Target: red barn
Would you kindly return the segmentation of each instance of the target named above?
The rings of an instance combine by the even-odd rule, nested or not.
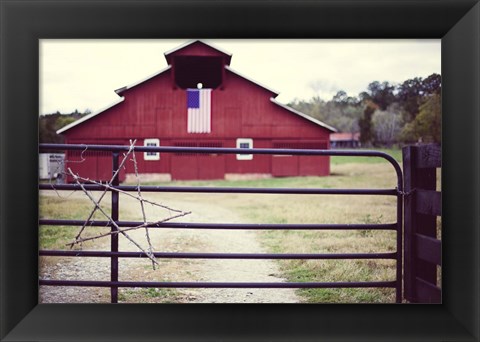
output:
[[[137,139],[137,145],[156,146],[269,148],[329,149],[329,135],[336,129],[276,101],[276,92],[236,72],[230,67],[231,55],[204,42],[196,40],[166,53],[167,68],[135,84],[114,91],[121,97],[118,102],[105,109],[87,116],[60,129],[57,133],[65,135],[65,142],[71,144],[129,144],[130,139]],[[305,176],[309,175],[324,176],[329,174],[329,157],[258,155],[216,155],[176,153],[142,153],[137,155],[139,171],[144,179],[156,180],[228,179],[248,177]],[[69,162],[68,167],[85,177],[100,180],[108,180],[111,176],[111,157],[107,153],[87,151],[81,155],[86,159],[80,163]],[[120,181],[130,180],[134,173],[133,166],[129,165],[120,174]],[[69,161],[80,160],[80,152],[70,151],[65,158]]]

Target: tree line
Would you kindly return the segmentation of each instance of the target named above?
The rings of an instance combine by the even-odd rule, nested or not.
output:
[[[366,90],[355,96],[350,96],[344,91],[338,91],[328,102],[315,95],[309,100],[295,100],[287,105],[326,123],[336,128],[340,132],[360,132],[360,140],[363,146],[390,146],[401,143],[430,142],[441,143],[441,75],[433,74],[425,78],[417,77],[398,84],[374,81],[369,84]],[[55,134],[58,129],[90,113],[88,109],[83,113],[76,110],[69,114],[54,113],[39,116],[39,142],[44,143],[63,143],[63,136]]]
[[[91,111],[87,109],[83,114],[77,110],[71,113],[67,114],[63,114],[58,111],[56,113],[40,115],[39,120],[39,143],[53,143],[60,144],[64,143],[64,136],[56,134],[57,130],[79,119],[82,117],[91,113]]]
[[[360,140],[363,146],[391,146],[395,144],[422,142],[441,143],[441,75],[434,73],[426,78],[416,77],[397,84],[375,81],[370,83],[365,91],[361,92],[358,96],[350,96],[344,91],[339,91],[330,100],[326,101],[315,95],[309,100],[295,100],[288,105],[325,123],[336,128],[340,132],[360,132]]]

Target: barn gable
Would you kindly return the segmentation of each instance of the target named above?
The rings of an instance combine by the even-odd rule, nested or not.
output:
[[[122,96],[118,100],[111,104],[101,109],[91,113],[82,118],[71,123],[67,125],[56,131],[57,134],[62,134],[67,131],[76,126],[96,117],[100,114],[102,114],[106,112],[110,109],[116,106],[125,101],[125,97],[123,97],[127,91],[137,86],[145,83],[167,72],[172,68],[169,66],[160,71],[141,80],[133,84],[115,90],[118,96]]]
[[[279,93],[235,71],[231,67],[226,67],[227,72],[226,76],[225,89],[235,89],[235,94],[228,94],[233,107],[235,103],[246,102],[242,103],[241,124],[242,133],[251,129],[262,126],[263,130],[261,134],[276,135],[272,132],[279,132],[278,128],[283,127],[291,133],[291,127],[310,126],[309,135],[321,135],[332,132],[336,132],[336,129],[320,121],[283,104],[274,99]],[[222,92],[217,92],[217,96],[223,96]],[[257,135],[254,132],[249,134]]]
[[[266,90],[270,93],[275,97],[278,95],[278,92],[264,85],[263,85],[256,81],[242,74],[228,66],[225,66],[225,70],[226,70],[231,74],[233,74],[242,78],[253,84],[257,85],[257,86]]]
[[[196,40],[165,53],[165,57],[170,65],[166,68],[134,84],[120,88],[114,91],[123,98],[107,108],[97,111],[58,130],[58,134],[66,133],[71,129],[86,122],[113,107],[117,110],[116,119],[124,124],[130,125],[129,131],[142,126],[150,126],[147,131],[159,134],[159,130],[152,129],[152,125],[157,125],[162,122],[161,133],[178,133],[186,124],[179,124],[178,120],[170,123],[174,116],[186,111],[185,102],[185,94],[180,90],[188,88],[196,88],[197,84],[201,82],[204,87],[214,89],[211,101],[215,101],[212,107],[212,130],[213,136],[226,134],[230,130],[224,126],[228,120],[237,120],[239,125],[248,132],[248,126],[295,126],[299,124],[295,123],[288,124],[284,121],[298,121],[285,116],[279,119],[269,115],[272,111],[267,109],[268,103],[272,103],[283,111],[319,128],[325,129],[329,132],[336,132],[334,128],[309,116],[299,112],[274,100],[278,92],[247,77],[232,69],[229,65],[231,58],[230,54],[202,41]],[[231,86],[236,87],[235,94],[229,93],[227,100],[224,90]],[[237,87],[239,79],[243,80],[241,87]],[[152,93],[152,84],[158,85]],[[242,111],[238,111],[240,106],[244,107]],[[235,118],[241,113],[241,119]],[[248,102],[240,105],[239,102]],[[273,127],[269,131],[275,131]]]
[[[229,64],[231,59],[231,55],[216,48],[202,41],[196,40],[164,54],[168,64],[172,66],[172,79],[174,86],[182,89],[197,88],[197,84],[202,84],[203,87],[213,89],[221,88],[223,86],[225,77],[224,66]]]
[[[120,98],[120,99],[104,108],[101,109],[95,112],[93,112],[69,124],[56,131],[57,134],[62,134],[68,130],[85,122],[101,114],[118,105],[124,101],[124,97]]]
[[[122,96],[128,90],[133,88],[150,80],[170,70],[171,68],[170,64],[169,66],[168,66],[160,71],[141,80],[135,83],[115,90],[115,93],[117,93],[117,95]]]
[[[271,102],[285,110],[311,122],[328,130],[331,132],[337,132],[337,130],[333,127],[326,124],[312,117],[294,109],[277,101],[272,97],[270,100]]]
[[[226,65],[230,65],[232,55],[231,54],[209,44],[204,41],[197,40],[193,40],[182,45],[172,50],[165,52],[164,55],[169,65],[172,65],[174,57],[181,56],[191,56],[214,57],[220,57],[224,59]]]

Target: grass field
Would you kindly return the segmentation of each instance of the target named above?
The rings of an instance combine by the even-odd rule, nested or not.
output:
[[[385,163],[385,159],[381,158],[360,157],[340,156],[331,157],[331,164],[334,165],[354,163],[369,164]],[[391,155],[400,165],[402,161],[402,153],[401,149],[375,148],[375,151],[380,151]],[[361,151],[363,149],[356,149],[357,151]]]
[[[396,196],[305,195],[237,194],[188,194],[188,201],[212,201],[218,205],[233,211],[246,222],[259,223],[392,223],[396,221]],[[375,188],[392,189],[396,187],[396,175],[392,166],[381,158],[332,157],[331,166],[331,177],[309,177],[275,178],[258,180],[169,182],[161,185],[180,186],[184,185],[197,186],[335,188]],[[259,231],[259,239],[269,252],[278,253],[350,253],[391,252],[395,251],[396,241],[396,233],[392,231],[351,230],[341,231],[303,231]],[[279,262],[284,277],[293,282],[324,281],[387,281],[395,279],[395,260],[285,260]],[[395,302],[395,289],[309,289],[297,291],[303,301],[311,303],[376,303]],[[88,215],[91,205],[87,200],[73,203],[59,198],[40,196],[40,217],[69,218],[84,218]],[[60,248],[74,237],[77,230],[64,227],[41,227],[40,232],[40,248]],[[186,194],[154,194],[165,203],[182,198]],[[400,161],[402,153],[398,150],[385,151]]]
[[[87,198],[83,199],[78,199],[72,200],[67,197],[61,197],[40,195],[39,206],[39,218],[70,219],[86,219],[89,215],[92,209],[92,204]],[[39,246],[43,249],[66,249],[66,244],[71,242],[75,237],[80,227],[48,226],[42,226],[39,232]],[[111,228],[94,227],[90,227],[85,232],[84,237],[94,236],[99,233],[103,233]],[[103,215],[97,211],[92,219],[105,220]],[[83,247],[87,248],[92,246],[92,242],[85,242]],[[103,201],[108,204],[105,208],[107,210],[109,201]]]
[[[260,223],[391,223],[396,221],[396,198],[392,196],[301,195],[258,195],[244,200],[237,209],[249,220]],[[395,231],[270,231],[260,235],[262,241],[271,253],[351,253],[390,252],[395,251],[396,237]],[[323,282],[348,281],[379,281],[395,279],[395,260],[286,260],[280,261],[281,269],[288,280],[294,282],[318,281]],[[290,178],[263,180],[261,186],[283,187],[360,188],[396,188],[396,175],[391,166],[385,162],[370,163],[366,158],[356,158],[355,163],[342,156],[340,162],[332,161],[332,176],[325,177]],[[394,289],[309,289],[297,291],[304,301],[312,303],[361,303],[394,302],[395,293]],[[363,159],[364,163],[357,161]]]

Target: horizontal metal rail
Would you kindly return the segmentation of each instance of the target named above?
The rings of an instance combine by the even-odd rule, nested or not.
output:
[[[115,191],[114,189],[129,192],[135,192],[139,190],[142,192],[161,192],[184,193],[220,193],[273,194],[300,194],[323,195],[371,195],[394,196],[398,195],[398,189],[320,189],[298,188],[256,188],[234,187],[190,187],[184,186],[180,187],[146,186],[130,186],[126,185],[105,187],[105,186],[94,184],[81,184],[85,189],[91,191]],[[38,185],[40,190],[82,190],[81,186],[77,184],[53,184],[43,183]]]
[[[132,150],[140,152],[168,152],[175,153],[179,152],[221,154],[259,154],[282,155],[307,155],[330,156],[346,156],[375,157],[380,157],[389,161],[393,160],[396,163],[395,159],[388,154],[380,151],[370,150],[359,150],[309,149],[288,149],[266,148],[241,149],[237,148],[193,147],[154,146],[153,146],[134,146]],[[53,149],[64,150],[96,151],[127,152],[132,148],[128,145],[114,145],[58,144],[47,144],[39,144],[40,149],[51,150]]]
[[[121,281],[92,281],[70,280],[39,280],[39,285],[54,286],[68,286],[91,287],[133,287],[156,288],[278,288],[366,288],[396,288],[396,281],[362,282],[302,282],[280,283],[246,282],[143,282]]]
[[[179,153],[183,152],[194,153],[217,154],[257,154],[280,155],[296,155],[319,156],[345,156],[368,157],[376,157],[384,159],[390,163],[394,168],[397,176],[397,184],[398,190],[402,191],[403,187],[402,172],[400,167],[396,160],[388,154],[380,151],[368,150],[334,150],[328,149],[324,150],[308,149],[277,149],[255,148],[251,149],[233,148],[188,147],[170,147],[138,146],[134,146],[132,151],[145,152],[162,152]],[[40,150],[62,150],[93,151],[128,152],[132,147],[124,145],[97,145],[75,144],[39,144]]]
[[[258,224],[236,223],[183,223],[179,222],[147,223],[136,221],[115,221],[119,227],[137,227],[139,226],[153,228],[167,228],[190,229],[224,229],[257,230],[396,230],[396,223],[384,224]],[[39,219],[39,225],[66,226],[83,226],[85,222],[81,220],[43,219]],[[87,221],[86,226],[109,227],[110,221]]]
[[[156,258],[189,259],[317,259],[321,260],[340,259],[396,259],[397,253],[393,252],[389,253],[349,253],[327,254],[293,254],[289,253],[281,254],[272,254],[264,253],[260,254],[248,253],[192,253],[170,252],[154,252],[153,254]],[[38,253],[41,256],[83,257],[107,257],[142,258],[148,257],[146,253],[138,252],[120,252],[98,251],[81,251],[71,250],[67,251],[53,250],[42,250]]]

